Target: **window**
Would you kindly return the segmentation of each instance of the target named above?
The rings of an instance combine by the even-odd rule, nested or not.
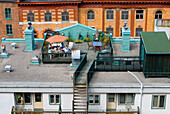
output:
[[[143,10],[136,10],[136,19],[143,19]]]
[[[35,21],[34,18],[34,13],[27,13],[27,21],[35,22],[33,21]]]
[[[119,104],[134,104],[134,94],[130,93],[131,94],[119,94]]]
[[[113,36],[113,28],[106,28],[106,32],[112,33]]]
[[[115,94],[108,94],[108,102],[115,102]]]
[[[122,28],[120,28],[120,36],[122,36]]]
[[[6,25],[6,35],[13,35],[12,29],[12,25]]]
[[[153,95],[152,100],[152,108],[165,108],[165,102],[166,98],[165,97],[167,96],[163,95]]]
[[[114,11],[112,10],[107,10],[106,14],[107,12],[106,16],[106,19],[111,20],[115,19],[114,18]]]
[[[50,104],[59,104],[60,102],[60,95],[50,95]]]
[[[52,21],[52,17],[51,13],[48,12],[44,14],[45,18],[45,21]]]
[[[69,12],[62,12],[62,21],[69,21]]]
[[[25,104],[31,104],[31,93],[16,93],[15,96],[16,104],[21,104],[21,100],[23,97],[24,103]],[[22,97],[22,98],[21,99],[21,97]]]
[[[143,28],[136,28],[136,36],[140,36],[140,32],[143,32]]]
[[[37,34],[34,30],[34,38],[37,38]]]
[[[11,14],[11,8],[5,8],[5,19],[12,19]]]
[[[91,11],[88,11],[87,15],[87,19],[90,20],[92,19],[93,21],[95,18],[95,16],[94,11],[90,10]]]
[[[162,11],[157,11],[155,15],[155,19],[162,19]]]
[[[89,104],[99,104],[99,95],[89,95]]]
[[[127,20],[129,15],[129,11],[122,11],[121,16],[122,21],[123,20]]]
[[[35,102],[41,102],[41,93],[35,93]]]

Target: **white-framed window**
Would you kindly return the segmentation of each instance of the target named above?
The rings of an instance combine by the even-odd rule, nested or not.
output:
[[[136,19],[138,20],[142,20],[144,17],[144,10],[136,10]]]
[[[27,13],[27,21],[29,21],[34,22],[35,21],[34,14],[35,13]]]
[[[44,14],[45,20],[46,21],[52,21],[52,14],[48,12]]]
[[[132,93],[122,93],[120,94],[119,95],[119,100],[118,98],[119,102],[119,105],[124,104],[132,104],[133,106],[134,102],[134,97],[136,96]]]
[[[69,21],[69,12],[62,12],[62,21]]]
[[[162,19],[162,10],[161,12],[160,10],[156,12],[155,15],[155,19]]]
[[[21,101],[23,98],[23,104],[31,104],[32,103],[31,100],[31,93],[15,93],[15,98],[16,104],[21,104],[22,101]]]
[[[90,10],[87,12],[87,20],[94,20],[95,19],[95,15],[94,11]]]
[[[107,10],[106,13],[106,19],[109,20],[113,20],[114,18],[114,11],[112,10]]]
[[[49,97],[49,104],[60,104],[60,95],[58,94],[50,94]]]
[[[89,104],[99,104],[100,101],[98,100],[100,99],[98,94],[92,94],[94,95],[89,95]]]
[[[121,13],[121,19],[124,20],[128,20],[129,18],[129,11],[127,10],[122,10]]]
[[[136,28],[136,31],[135,36],[140,36],[140,32],[143,32],[143,28]]]
[[[113,28],[106,28],[106,32],[111,33],[112,33],[113,36]]]
[[[152,107],[150,108],[155,109],[156,109],[160,108],[165,109],[166,95],[153,95],[152,98]]]

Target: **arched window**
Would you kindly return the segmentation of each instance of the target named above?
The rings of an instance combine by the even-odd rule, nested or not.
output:
[[[94,11],[90,10],[91,11],[88,11],[87,15],[87,19],[95,19],[95,16]]]
[[[54,32],[50,30],[46,30],[45,33],[48,33],[46,34],[50,35]]]
[[[69,21],[69,12],[62,12],[62,21]]]
[[[37,38],[37,34],[34,30],[34,38]]]
[[[33,21],[35,21],[34,18],[34,13],[27,13],[27,21],[35,22]]]
[[[158,10],[160,11],[157,11],[155,15],[155,19],[162,19],[162,11]]]
[[[48,12],[44,14],[45,18],[45,21],[52,21],[52,14]]]

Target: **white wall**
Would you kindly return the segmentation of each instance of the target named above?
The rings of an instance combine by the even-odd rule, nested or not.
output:
[[[100,96],[100,104],[98,105],[88,105],[89,107],[89,111],[106,111],[106,107],[107,103],[106,105],[107,101],[106,103],[107,99],[107,95],[105,94],[99,94]]]
[[[11,112],[12,106],[14,106],[14,94],[12,93],[0,93],[0,114],[10,114]]]
[[[169,99],[170,95],[170,94],[165,94],[166,96],[166,104],[165,109],[151,109],[152,95],[153,94],[144,94],[143,96],[142,109],[142,113],[140,114],[170,114],[170,103],[169,105],[170,101],[170,97]]]
[[[131,109],[137,109],[137,108],[140,104],[140,94],[135,94],[134,104],[130,106],[133,108]],[[125,110],[126,109],[125,106],[127,105],[121,105],[123,104],[119,105],[118,98],[119,100],[119,95],[117,93],[117,108],[115,109],[119,110],[123,110],[121,109]]]
[[[63,111],[69,111],[67,110],[71,111],[72,109],[72,103],[73,95],[71,94],[60,94],[60,101],[61,107]],[[59,94],[57,93],[44,93],[43,96],[43,109],[48,111],[52,110],[50,111],[56,111],[57,110],[58,112],[59,108],[59,104],[49,104],[49,94]]]

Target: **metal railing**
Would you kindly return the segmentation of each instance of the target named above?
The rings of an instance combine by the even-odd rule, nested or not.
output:
[[[89,83],[92,78],[93,74],[95,71],[95,60],[92,61],[94,62],[92,62],[90,67],[87,73],[87,85],[89,85]]]
[[[150,77],[154,76],[155,78],[155,76],[158,77],[166,77],[170,78],[170,72],[143,72],[145,76],[146,77]]]
[[[170,19],[158,19],[157,22],[157,27],[170,27]]]
[[[77,78],[85,64],[86,64],[87,60],[87,53],[84,53],[84,55],[76,69],[73,75],[73,85],[75,85],[76,81]]]

